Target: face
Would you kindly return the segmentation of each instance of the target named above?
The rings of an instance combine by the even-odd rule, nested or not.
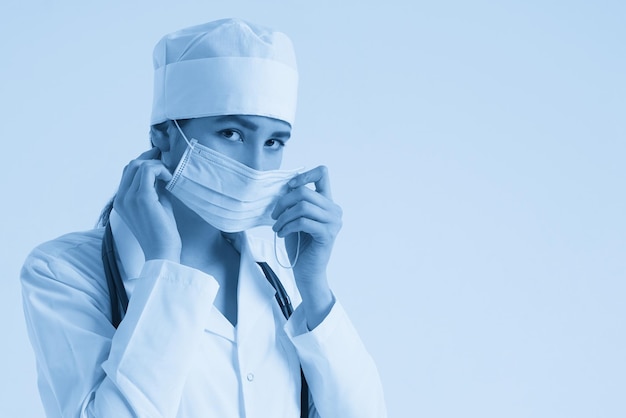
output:
[[[281,168],[283,149],[290,137],[291,127],[287,122],[262,116],[240,115],[221,116],[197,118],[179,121],[180,128],[189,140],[194,138],[201,144],[240,162],[254,169],[263,171]],[[187,144],[173,122],[168,130],[169,150],[161,152],[164,164],[173,172],[187,147]]]

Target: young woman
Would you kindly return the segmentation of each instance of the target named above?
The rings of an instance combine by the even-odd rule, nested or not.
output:
[[[280,171],[283,149],[289,139],[295,111],[297,76],[291,41],[281,33],[234,19],[226,19],[181,30],[164,37],[154,49],[155,85],[151,133],[153,147],[127,165],[111,207],[104,211],[101,226],[91,231],[72,233],[38,246],[24,263],[22,279],[26,321],[37,361],[40,394],[48,417],[323,417],[386,417],[378,371],[329,286],[326,271],[335,238],[341,227],[341,209],[333,202],[327,170],[321,166],[305,172]],[[277,251],[275,242],[266,242],[245,233],[249,228],[270,224],[278,237],[285,237],[287,255]]]

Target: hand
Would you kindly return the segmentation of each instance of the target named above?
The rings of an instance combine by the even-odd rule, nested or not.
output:
[[[326,270],[331,254],[335,239],[342,226],[342,209],[332,201],[328,171],[325,166],[320,166],[294,177],[288,184],[291,190],[279,199],[271,216],[276,220],[273,229],[279,237],[285,237],[287,250],[290,258],[293,262],[297,250],[298,242],[298,231],[301,235],[298,259],[294,269],[294,275],[299,287],[307,286],[313,282],[326,279]],[[315,190],[305,186],[314,182]]]
[[[144,253],[146,261],[153,259],[167,259],[180,262],[181,241],[173,214],[169,195],[165,192],[164,185],[173,177],[159,158],[159,149],[155,147],[143,153],[136,159],[130,162],[124,169],[119,188],[114,201],[113,207],[130,229],[138,241]]]

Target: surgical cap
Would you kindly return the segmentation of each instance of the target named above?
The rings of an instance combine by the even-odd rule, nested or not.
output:
[[[182,119],[235,114],[267,116],[285,121],[292,125],[295,117],[298,78],[295,55],[291,41],[285,34],[237,19],[223,19],[183,29],[165,36],[156,44],[153,55],[154,65],[154,93],[151,124],[157,124],[166,120]]]

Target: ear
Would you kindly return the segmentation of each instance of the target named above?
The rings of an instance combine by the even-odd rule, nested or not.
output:
[[[161,153],[169,152],[171,148],[171,142],[173,138],[171,128],[174,124],[169,120],[159,124],[151,126],[150,131],[150,137],[152,145],[160,149]]]
[[[176,126],[173,121],[169,120],[159,124],[151,126],[150,136],[152,144],[160,150],[160,158],[163,164],[172,172],[173,172],[179,163],[182,156],[186,148],[186,143],[181,137]]]

